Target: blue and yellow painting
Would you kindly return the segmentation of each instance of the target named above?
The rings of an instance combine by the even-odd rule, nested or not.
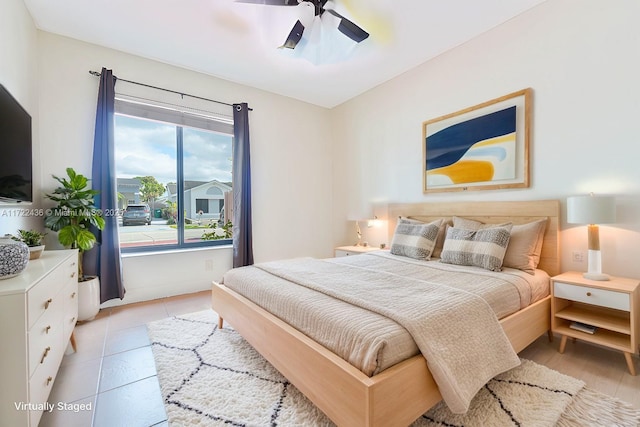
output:
[[[427,188],[433,187],[496,181],[512,179],[516,178],[516,105],[499,111],[452,125],[426,136],[426,180]]]

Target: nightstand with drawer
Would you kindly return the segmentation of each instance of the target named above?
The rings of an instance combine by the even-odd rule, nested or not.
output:
[[[551,303],[552,317],[551,321],[552,331],[562,335],[559,351],[564,352],[568,336],[574,338],[612,348],[623,352],[631,375],[636,375],[632,354],[638,353],[640,342],[640,280],[615,277],[608,281],[596,281],[587,279],[577,272],[567,272],[552,278],[552,299]],[[596,327],[592,333],[576,329],[575,322]]]
[[[371,246],[357,246],[344,246],[335,248],[334,252],[334,256],[337,257],[356,255],[373,251],[380,250],[379,248]]]

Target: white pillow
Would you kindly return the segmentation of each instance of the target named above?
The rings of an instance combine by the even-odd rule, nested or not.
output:
[[[530,223],[518,225],[514,225],[511,231],[511,236],[503,264],[504,267],[509,267],[519,269],[528,273],[534,275],[539,262],[547,219],[542,219]]]

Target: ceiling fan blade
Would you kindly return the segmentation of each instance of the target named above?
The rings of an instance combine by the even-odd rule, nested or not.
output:
[[[299,1],[295,0],[234,0],[237,2],[244,3],[259,4],[279,6],[297,6]]]
[[[296,49],[295,48],[300,40],[305,29],[304,25],[302,24],[300,20],[297,20],[287,38],[284,43],[280,48]]]
[[[359,43],[369,37],[369,33],[364,30],[351,21],[346,18],[338,13],[334,10],[330,9],[325,9],[326,12],[328,12],[337,17],[340,18],[340,23],[338,27],[338,30],[356,42]]]

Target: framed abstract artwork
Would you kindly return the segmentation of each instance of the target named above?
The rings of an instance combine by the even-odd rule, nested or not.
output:
[[[453,113],[423,122],[423,188],[425,193],[452,191],[464,191],[529,187],[529,145],[530,135],[531,89],[529,88]]]

